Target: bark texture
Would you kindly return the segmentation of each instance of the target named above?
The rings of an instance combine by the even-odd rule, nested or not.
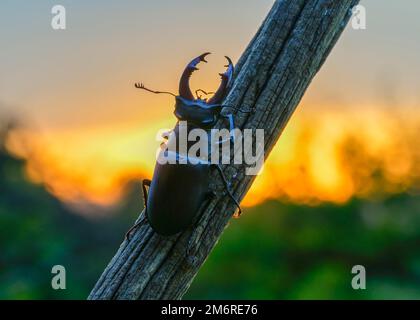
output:
[[[346,25],[352,13],[351,9],[359,0],[280,0],[275,2],[271,10],[238,62],[236,67],[234,80],[224,104],[238,106],[244,109],[254,108],[256,112],[249,114],[237,113],[235,121],[238,128],[265,129],[264,149],[266,157],[272,149],[311,81],[324,62]],[[201,217],[195,226],[180,234],[170,237],[162,237],[153,232],[142,213],[138,219],[144,223],[133,232],[129,241],[124,241],[96,284],[88,299],[180,299],[189,287],[193,279],[223,232],[235,210],[235,206],[224,190],[220,176],[215,172],[213,178],[217,196],[209,202],[202,204]],[[245,174],[245,165],[223,165],[223,171],[232,184],[235,198],[242,199],[253,182],[254,177]]]

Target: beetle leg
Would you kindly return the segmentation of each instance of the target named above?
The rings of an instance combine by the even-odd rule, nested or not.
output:
[[[150,187],[151,183],[151,180],[147,179],[144,179],[142,182],[143,200],[144,200],[145,210],[145,219],[147,219],[147,203],[148,195],[146,187]],[[125,238],[128,242],[131,232],[142,224],[143,224],[144,220],[141,220],[136,223],[126,232]]]
[[[228,113],[230,114],[224,115],[221,116],[229,120],[229,125],[230,139],[233,144],[235,141],[235,135],[234,131],[235,127],[234,122],[234,115],[232,113]]]
[[[218,171],[220,175],[221,176],[226,190],[229,196],[238,208],[238,214],[235,216],[239,217],[242,213],[242,211],[239,203],[232,193],[229,183],[226,178],[223,171],[219,164],[212,164]]]
[[[229,120],[229,131],[230,135],[229,139],[225,139],[217,141],[216,144],[220,145],[230,140],[233,144],[235,141],[234,123],[234,118],[233,114],[229,114],[225,115],[220,115],[221,117],[226,118]]]
[[[147,210],[147,205],[148,195],[147,191],[146,186],[150,188],[151,182],[152,181],[148,179],[144,179],[142,182],[142,185],[143,197],[145,209]]]
[[[232,114],[228,114],[227,117],[229,120],[229,129],[231,138],[231,142],[234,143],[235,141],[235,137],[234,128],[235,130],[234,121],[234,115]]]

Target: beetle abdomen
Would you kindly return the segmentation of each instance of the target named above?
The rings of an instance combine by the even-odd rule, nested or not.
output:
[[[191,225],[208,193],[209,175],[209,164],[161,164],[157,161],[154,173],[148,196],[146,214],[150,224],[155,231],[162,235],[172,235],[184,230]]]

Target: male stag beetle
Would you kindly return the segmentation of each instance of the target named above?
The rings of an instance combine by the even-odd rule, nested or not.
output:
[[[213,192],[209,189],[211,173],[211,168],[216,168],[221,176],[227,193],[239,209],[239,215],[241,211],[238,201],[234,198],[227,181],[219,165],[201,159],[193,164],[189,161],[182,164],[178,162],[186,156],[178,151],[161,150],[168,158],[172,157],[177,162],[163,164],[157,161],[155,167],[152,180],[143,179],[142,184],[146,217],[153,230],[161,235],[169,236],[184,230],[193,223],[201,205]],[[208,93],[200,89],[196,91],[196,98],[192,94],[189,84],[189,79],[193,72],[198,69],[197,65],[201,62],[206,62],[205,57],[211,53],[207,52],[192,60],[186,67],[180,79],[179,86],[179,96],[169,92],[151,90],[137,82],[134,87],[158,94],[169,94],[174,96],[176,101],[174,114],[178,120],[176,125],[172,132],[175,139],[179,137],[180,121],[185,121],[188,125],[187,131],[197,128],[208,130],[214,127],[220,116],[229,119],[230,133],[233,133],[234,123],[232,114],[222,115],[220,110],[224,107],[221,103],[225,96],[232,79],[234,69],[231,59],[227,57],[228,62],[226,71],[220,74],[221,78],[221,84],[210,100],[202,99],[197,92]],[[127,238],[132,230],[140,223],[136,223],[127,233]],[[149,193],[146,188],[149,187]]]

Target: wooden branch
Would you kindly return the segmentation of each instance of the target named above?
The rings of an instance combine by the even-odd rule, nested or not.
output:
[[[255,108],[256,112],[252,114],[237,113],[236,118],[236,125],[241,128],[265,129],[265,157],[271,151],[309,84],[327,57],[346,25],[351,15],[351,9],[359,0],[280,0],[275,2],[267,17],[238,62],[232,87],[225,101],[227,105],[240,106],[244,109]],[[224,191],[219,174],[215,173],[213,177],[214,185],[219,191],[216,198],[210,202],[203,204],[201,217],[195,226],[178,235],[170,237],[162,237],[153,232],[142,213],[138,219],[144,223],[132,234],[130,241],[124,241],[98,281],[88,298],[93,299],[180,299],[189,287],[194,277],[218,240],[235,211],[235,206]],[[232,187],[237,198],[242,199],[253,182],[254,177],[245,174],[245,165],[224,165],[223,170],[229,180],[233,182]]]

